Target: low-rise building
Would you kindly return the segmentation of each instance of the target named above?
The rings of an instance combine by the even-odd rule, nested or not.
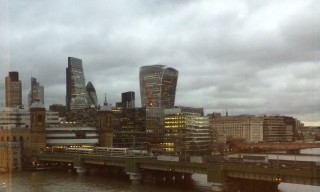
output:
[[[19,171],[22,167],[22,163],[21,161],[22,159],[20,142],[0,142],[0,168],[4,168],[9,170],[13,170],[18,169]]]
[[[253,116],[249,115],[229,116],[222,116],[216,115],[210,117],[210,125],[212,129],[216,131],[216,135],[218,136],[217,141],[219,143],[224,143],[226,138],[227,137],[231,137],[239,139],[243,139],[248,142],[258,142],[263,141],[263,124],[264,118],[262,117]]]
[[[212,150],[212,141],[209,132],[209,117],[204,116],[200,113],[195,113],[183,112],[183,109],[179,108],[174,108],[172,109],[165,109],[164,112],[165,116],[164,121],[164,136],[162,146],[164,151],[168,153],[181,154],[185,153],[192,154],[203,154]]]

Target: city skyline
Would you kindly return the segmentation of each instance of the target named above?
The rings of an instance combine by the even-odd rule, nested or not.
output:
[[[316,35],[320,33],[319,23],[320,1],[274,1],[250,3],[246,1],[155,1],[149,2],[105,1],[92,2],[54,1],[30,2],[4,1],[2,6],[4,11],[0,20],[1,30],[0,42],[1,46],[0,95],[4,104],[4,79],[9,71],[18,71],[22,82],[23,94],[23,104],[27,106],[27,96],[29,89],[29,80],[32,75],[45,87],[46,106],[55,103],[65,104],[65,69],[67,65],[66,57],[82,58],[86,78],[94,84],[100,104],[106,92],[109,103],[114,105],[116,101],[121,101],[121,92],[135,91],[137,104],[140,107],[139,78],[139,66],[161,64],[178,69],[179,75],[175,104],[185,106],[204,107],[206,113],[227,111],[231,114],[280,114],[293,116],[304,122],[313,122],[319,125],[320,109],[320,92],[319,39]],[[48,12],[46,7],[53,10]],[[70,7],[62,10],[61,7]]]

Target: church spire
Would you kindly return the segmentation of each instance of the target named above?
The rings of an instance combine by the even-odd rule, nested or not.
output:
[[[105,95],[104,106],[108,106],[107,97],[106,96],[106,92]]]

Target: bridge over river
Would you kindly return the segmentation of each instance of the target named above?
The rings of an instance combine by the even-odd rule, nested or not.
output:
[[[92,169],[102,170],[115,168],[128,175],[132,183],[149,182],[165,180],[186,181],[191,178],[191,174],[206,174],[208,182],[212,182],[212,191],[222,191],[223,189],[232,187],[243,188],[247,187],[256,188],[260,191],[264,189],[267,191],[276,191],[279,183],[283,182],[288,183],[312,185],[320,186],[320,170],[315,164],[309,164],[302,169],[296,169],[301,162],[296,162],[295,167],[288,166],[282,167],[276,166],[271,163],[264,164],[250,163],[245,163],[241,161],[229,161],[222,158],[218,158],[212,161],[203,163],[198,163],[157,160],[157,157],[147,156],[133,156],[125,155],[120,156],[84,154],[52,154],[38,153],[34,154],[35,164],[43,164],[52,163],[67,164],[75,169],[78,174],[84,174]]]

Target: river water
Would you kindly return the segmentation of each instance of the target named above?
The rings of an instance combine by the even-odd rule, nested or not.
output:
[[[81,176],[65,171],[39,171],[33,172],[30,171],[26,172],[16,172],[8,174],[4,174],[0,175],[0,192],[165,192],[211,192],[211,183],[206,182],[206,175],[193,175],[191,183],[183,184],[141,184],[135,185],[131,184],[129,180],[98,176]],[[283,183],[279,185],[279,192],[320,192],[320,186],[296,185]]]

